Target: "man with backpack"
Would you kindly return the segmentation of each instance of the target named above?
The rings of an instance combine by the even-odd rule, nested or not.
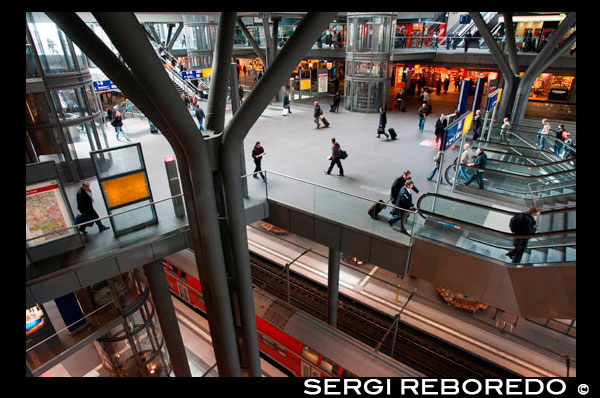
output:
[[[536,222],[535,218],[541,214],[540,210],[537,206],[533,206],[526,212],[517,214],[511,218],[509,227],[512,232],[517,235],[528,235],[535,234],[536,230]],[[515,238],[513,241],[514,249],[508,252],[506,255],[511,258],[513,263],[517,264],[521,262],[522,255],[527,248],[529,238]]]
[[[339,169],[339,175],[344,177],[344,172],[340,158],[341,159],[345,159],[343,158],[347,157],[346,152],[341,150],[339,143],[337,143],[335,138],[331,138],[332,148],[332,153],[328,158],[331,162],[329,168],[325,172],[325,174],[330,174],[332,170],[334,165],[337,165]]]

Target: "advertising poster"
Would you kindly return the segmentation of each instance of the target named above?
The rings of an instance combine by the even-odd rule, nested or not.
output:
[[[323,93],[328,91],[328,76],[325,72],[325,74],[319,74],[318,77],[318,91],[319,93]]]
[[[31,185],[26,187],[26,238],[30,247],[35,246],[76,234],[75,229],[65,229],[73,226],[69,211],[61,193],[57,180],[51,180],[45,182]],[[29,241],[32,238],[50,233],[57,231],[61,231],[54,234],[42,237]]]
[[[311,80],[309,79],[302,79],[300,82],[300,90],[310,90],[311,86]]]

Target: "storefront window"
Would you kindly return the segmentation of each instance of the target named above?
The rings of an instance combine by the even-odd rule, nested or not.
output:
[[[83,99],[83,88],[79,88],[75,89],[70,89],[58,90],[51,93],[58,116],[62,120],[69,120],[84,117],[88,115],[88,111],[85,106],[85,103]]]
[[[544,100],[569,102],[569,95],[575,79],[575,76],[570,76],[556,75],[549,73],[541,73],[533,83],[529,98],[531,100]]]
[[[31,93],[26,95],[26,124],[29,125],[49,123],[54,119],[53,112],[49,103],[48,102],[44,93]]]
[[[38,12],[33,13],[27,13],[28,26],[36,48],[44,73],[49,74],[75,71],[75,66],[67,37],[44,13]]]

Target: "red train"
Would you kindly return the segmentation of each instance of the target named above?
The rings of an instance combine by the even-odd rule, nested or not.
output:
[[[422,377],[421,373],[379,352],[374,352],[373,348],[306,314],[290,306],[255,288],[254,297],[259,347],[261,352],[295,375],[301,377]],[[194,253],[189,250],[184,250],[165,257],[163,263],[167,280],[172,293],[176,295],[192,306],[204,312],[205,308],[202,295],[202,289],[198,279]]]

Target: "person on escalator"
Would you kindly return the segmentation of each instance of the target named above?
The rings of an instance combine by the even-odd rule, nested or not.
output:
[[[487,156],[484,151],[483,147],[479,147],[474,162],[466,165],[468,166],[478,168],[465,183],[464,185],[470,185],[476,178],[480,189],[484,189],[483,172],[484,171],[480,169],[484,169],[487,161]]]
[[[540,210],[537,206],[533,206],[526,212],[517,214],[511,218],[509,225],[510,230],[517,235],[531,235],[536,233],[536,217],[540,215]],[[522,255],[527,248],[529,238],[515,238],[513,241],[514,249],[508,252],[506,255],[511,258],[513,263],[517,264],[521,262]]]
[[[399,214],[388,220],[389,225],[393,228],[393,224],[400,220],[405,216],[406,210],[413,209],[412,195],[409,190],[413,188],[414,184],[411,180],[407,180],[404,186],[400,190],[398,197],[394,205],[402,209],[398,210]],[[401,232],[407,234],[408,233],[402,224],[401,226]]]

